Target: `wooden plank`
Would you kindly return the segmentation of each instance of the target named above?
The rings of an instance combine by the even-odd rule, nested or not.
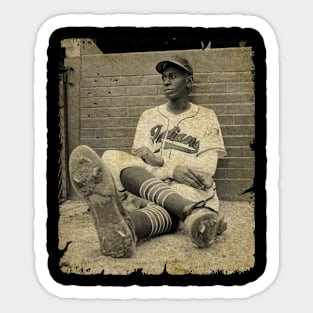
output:
[[[109,149],[107,148],[96,148],[92,149],[100,156],[102,156],[102,155],[104,152],[105,151]],[[116,150],[123,151],[128,153],[130,152],[130,148],[111,148],[108,150]]]
[[[155,107],[153,106],[141,106],[137,107],[133,107],[127,108],[128,107],[98,108],[82,108],[81,111],[81,117],[86,118],[92,118],[113,117],[135,117],[139,118],[139,117],[142,113],[148,109]]]
[[[253,179],[255,175],[255,170],[252,168],[238,168],[234,169],[230,168],[218,168],[214,176],[215,178],[219,178],[238,179]]]
[[[96,130],[94,129],[81,129],[80,133],[80,137],[83,138],[95,138],[96,136]]]
[[[245,146],[250,147],[250,145],[253,141],[254,140],[254,136],[223,136],[223,138],[225,146]]]
[[[82,108],[81,110],[80,117],[83,118],[93,118],[94,116],[94,110],[96,109],[92,108]]]
[[[204,104],[204,103],[208,104],[229,103],[254,103],[254,93],[231,93],[209,94],[201,93],[203,94],[198,94],[192,93],[190,96],[191,101],[192,101],[198,104]]]
[[[247,135],[254,136],[255,132],[255,126],[253,125],[221,125],[221,128],[223,136],[232,136],[237,135],[235,136],[242,135]]]
[[[157,74],[155,75],[137,75],[120,76],[98,77],[86,77],[82,79],[80,84],[82,88],[97,87],[122,86],[131,86],[154,85],[162,85],[161,74]],[[224,72],[202,73],[198,73],[194,75],[194,84],[212,83],[241,82],[253,82],[253,75],[250,70],[245,72]]]
[[[134,127],[136,126],[138,121],[138,117],[122,117],[114,118],[108,117],[110,118],[98,118],[88,119],[82,118],[80,122],[81,124],[81,128],[100,128],[107,127],[111,126],[122,125],[126,127]]]
[[[245,71],[253,70],[254,66],[252,59],[252,51],[251,47],[243,47],[241,48],[232,48],[201,50],[173,51],[128,53],[122,54],[108,54],[88,56],[82,56],[82,77],[107,77],[114,76],[137,75],[152,75],[156,74],[155,65],[161,60],[175,54],[188,57],[194,69],[194,73],[226,72]]]
[[[246,98],[245,95],[240,95],[236,94],[230,95],[225,96],[224,94],[220,95],[214,94],[216,95],[192,95],[190,98],[191,101],[195,103],[212,109],[218,114],[254,114],[255,110],[255,106],[253,101],[249,101],[249,99],[253,99],[253,95],[248,94]],[[163,96],[136,96],[130,97],[124,96],[126,97],[100,97],[80,98],[81,107],[109,107],[126,106],[130,107],[134,106],[149,105],[156,106],[167,102],[166,98]]]
[[[217,193],[221,201],[222,200],[229,200],[227,201],[236,200],[242,200],[249,196],[248,194],[245,194],[245,190],[246,191],[253,186],[253,180],[251,179],[215,179],[217,189]]]
[[[208,93],[227,93],[226,86],[224,83],[219,83],[199,84],[201,83],[197,84],[196,83],[194,84],[193,85],[193,94]]]
[[[254,168],[255,166],[255,158],[253,157],[225,157],[218,160],[218,167],[221,168],[244,168],[242,167],[249,168]]]
[[[101,129],[96,129],[95,132],[95,137],[98,138],[127,138],[125,137],[130,138],[133,140],[135,133],[136,128],[134,127],[120,127],[120,125],[117,126],[119,127],[108,127]]]
[[[162,104],[166,102],[166,98],[163,96],[136,96],[130,97],[124,96],[126,97],[98,97],[84,98],[80,98],[80,103],[82,108],[99,107],[122,107],[145,106],[149,105],[156,106]]]
[[[93,118],[112,117],[124,117],[128,116],[125,107],[116,107],[118,108],[112,107],[114,108],[82,108],[81,111],[81,117],[84,118]]]
[[[89,146],[92,148],[99,148],[112,149],[127,148],[132,146],[133,142],[133,138],[129,138],[128,137],[124,138],[119,138],[118,140],[115,138],[81,138],[81,144],[84,144]]]
[[[104,108],[106,109],[100,108],[95,108],[94,111],[94,116],[95,118],[110,117],[127,117],[126,107],[116,107],[118,108],[112,107],[114,108]]]
[[[229,115],[231,114],[227,115],[222,115],[218,116],[218,120],[221,126],[222,125],[232,125],[234,124],[234,120],[233,115]]]
[[[254,103],[248,103],[244,104],[238,103],[229,103],[227,104],[223,103],[219,104],[215,103],[213,104],[203,104],[203,105],[212,109],[218,116],[230,114],[232,115],[237,114],[245,114],[250,115],[254,114],[255,110],[255,108]]]
[[[247,114],[245,115],[233,115],[234,120],[234,124],[237,125],[243,125],[247,124],[254,125],[255,123],[255,116],[251,114]]]
[[[127,116],[132,116],[137,117],[135,116],[139,117],[142,113],[148,109],[150,109],[156,106],[140,106],[138,107],[132,107],[126,108],[126,112]]]
[[[229,83],[225,84],[225,86],[226,92],[233,93],[253,93],[254,91],[254,83],[252,82],[238,82],[234,83]]]
[[[151,96],[162,95],[164,94],[162,86],[152,85],[154,86],[129,86],[111,87],[107,87],[85,88],[81,88],[80,93],[80,97],[115,97],[128,96],[126,97],[135,96],[140,96],[142,95],[147,96]]]
[[[82,108],[80,114],[81,118],[91,118],[114,117],[138,117],[145,111],[156,106],[153,105],[149,106],[127,107],[111,107],[105,108],[101,107],[93,108]],[[235,115],[229,114],[227,115],[218,115],[219,124],[223,126],[231,125],[235,126],[236,125],[240,125],[240,127],[244,127],[245,124],[249,126],[254,125],[254,115]],[[233,130],[225,130],[231,132]]]
[[[231,146],[233,147],[226,147],[227,156],[232,157],[254,157],[254,151],[252,150],[248,147],[237,147]]]
[[[218,115],[218,119],[220,124],[223,125],[254,125],[255,123],[255,119],[254,115],[250,114],[236,114],[238,115],[232,114],[224,114],[222,115]]]
[[[79,113],[79,92],[80,84],[79,86],[80,78],[80,71],[81,61],[80,57],[75,57],[71,58],[64,58],[64,66],[67,68],[73,68],[67,72],[67,82],[66,86],[67,100],[67,122],[68,130],[67,128],[68,134],[68,153],[70,154],[73,149],[79,144],[79,118],[80,120]]]
[[[118,86],[98,87],[80,88],[80,97],[105,97],[128,96],[149,96],[164,95],[163,86],[161,85],[148,85],[144,86]],[[244,83],[230,84],[226,85],[223,83],[210,84],[193,84],[193,95],[202,94],[222,94],[227,96],[228,92],[232,96],[239,93],[243,95],[248,94],[250,99],[251,96],[253,96],[253,83]]]
[[[132,75],[126,76],[119,76],[101,77],[83,78],[81,81],[81,88],[98,87],[121,86],[132,86],[155,85],[162,85],[161,74],[156,75],[148,75],[136,76]]]
[[[67,112],[66,116],[67,120],[67,143],[66,147],[68,157],[72,151],[80,142],[80,125],[79,121],[80,119],[79,100],[79,96],[81,65],[81,59],[78,55],[77,57],[65,58],[64,63],[65,68],[71,69],[65,73],[67,78],[66,87],[66,98],[65,109]],[[69,181],[67,182],[69,197],[71,198],[75,198],[75,193]],[[73,49],[73,51],[79,50],[79,46],[78,48]],[[67,162],[69,160],[64,160]],[[68,169],[65,170],[68,171]]]
[[[225,83],[228,82],[248,82],[253,81],[253,75],[251,71],[238,71],[234,72],[216,72],[204,74],[197,74],[195,77],[195,81],[212,83],[221,82]]]
[[[252,58],[252,51],[250,47],[246,48],[236,48],[214,49],[207,50],[203,51],[204,53],[199,52],[192,55],[190,61],[194,68],[195,73],[225,72],[244,71],[250,70],[254,69]]]

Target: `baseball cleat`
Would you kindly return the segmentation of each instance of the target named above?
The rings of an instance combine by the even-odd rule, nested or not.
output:
[[[70,155],[69,164],[69,170],[71,182],[74,189],[77,193],[88,205],[92,213],[100,244],[100,249],[102,254],[116,258],[125,258],[129,257],[134,253],[136,244],[136,238],[133,226],[119,199],[111,174],[94,150],[86,146],[82,145],[75,148]]]
[[[227,225],[224,221],[224,217],[219,213],[212,211],[208,208],[200,208],[195,210],[185,219],[184,224],[185,228],[191,239],[199,248],[206,248],[211,246],[217,236],[222,234],[227,229]]]

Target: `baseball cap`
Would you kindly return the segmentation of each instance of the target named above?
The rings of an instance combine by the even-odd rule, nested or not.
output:
[[[179,56],[172,56],[168,58],[159,62],[156,66],[156,70],[160,73],[162,74],[166,66],[170,63],[174,64],[174,65],[178,66],[186,71],[190,74],[193,75],[193,71],[192,67],[187,59],[184,58]]]

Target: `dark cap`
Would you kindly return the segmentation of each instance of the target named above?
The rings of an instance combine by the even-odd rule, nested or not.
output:
[[[173,64],[183,69],[189,73],[189,74],[193,75],[193,71],[192,67],[188,61],[188,60],[179,56],[172,56],[168,58],[167,59],[160,62],[156,65],[156,70],[160,73],[162,74],[165,68],[168,64]]]

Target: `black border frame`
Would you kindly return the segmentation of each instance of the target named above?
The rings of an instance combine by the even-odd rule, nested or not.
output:
[[[93,286],[130,286],[134,285],[145,286],[207,286],[222,285],[226,286],[243,285],[257,280],[264,272],[267,264],[266,223],[266,207],[267,202],[265,185],[266,177],[266,107],[267,103],[266,88],[266,50],[263,39],[259,32],[251,28],[241,28],[235,27],[225,28],[181,27],[106,27],[102,28],[90,27],[68,27],[55,30],[50,37],[47,53],[48,57],[47,68],[47,139],[48,143],[47,152],[47,208],[48,212],[47,225],[47,236],[48,266],[50,274],[55,281],[64,285]],[[130,45],[117,45],[118,41],[113,42],[106,53],[133,52],[136,47],[131,45],[131,43],[141,42],[142,46],[138,45],[138,51],[156,50],[156,44],[159,48],[158,51],[170,49],[181,50],[188,49],[184,43],[188,42],[189,49],[194,49],[199,40],[210,37],[215,44],[211,47],[226,47],[240,41],[246,41],[252,48],[254,53],[253,60],[255,67],[255,142],[251,147],[255,152],[255,173],[254,184],[249,191],[253,192],[255,196],[255,264],[252,270],[225,275],[221,272],[207,275],[188,274],[184,275],[172,275],[168,274],[165,267],[161,275],[146,275],[139,269],[128,275],[90,275],[68,274],[61,272],[59,265],[59,261],[64,252],[58,249],[58,228],[59,210],[58,187],[58,164],[59,152],[61,148],[59,140],[58,111],[58,81],[60,58],[62,58],[61,40],[68,38],[114,38],[121,41],[131,38]],[[181,41],[171,42],[170,38],[181,38]]]

